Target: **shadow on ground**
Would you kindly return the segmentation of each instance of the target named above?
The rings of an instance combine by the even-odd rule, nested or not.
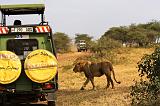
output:
[[[8,105],[10,104],[6,105],[7,106],[48,106],[45,104],[28,104],[30,105],[24,104],[17,104],[13,105],[13,104]]]
[[[30,105],[26,104],[8,104],[5,106],[48,106],[45,104],[28,104]]]
[[[105,99],[114,95],[125,93],[126,93],[130,90],[129,89],[128,87],[118,87],[114,89],[105,89],[101,88],[95,91],[93,90],[82,90],[84,91],[72,89],[71,91],[71,89],[69,90],[59,90],[57,93],[57,105],[60,106],[65,106],[63,105],[70,106],[74,106],[78,105],[77,106],[81,104],[83,102],[89,101],[90,102],[98,102],[95,100],[99,99],[103,99],[101,101],[102,103],[104,98],[105,102],[106,101]],[[120,100],[123,102],[125,101]]]

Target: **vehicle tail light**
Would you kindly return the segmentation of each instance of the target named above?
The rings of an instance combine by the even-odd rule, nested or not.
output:
[[[53,89],[54,87],[55,86],[51,83],[44,83],[43,85],[43,89]]]

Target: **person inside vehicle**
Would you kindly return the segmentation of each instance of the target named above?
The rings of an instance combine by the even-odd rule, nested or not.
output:
[[[15,20],[14,23],[14,25],[21,25],[21,21],[19,20]]]

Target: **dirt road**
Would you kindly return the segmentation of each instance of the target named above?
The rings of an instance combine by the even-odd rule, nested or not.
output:
[[[124,55],[126,56],[128,55],[133,57],[132,63],[128,64],[114,65],[115,72],[117,80],[121,81],[121,84],[116,84],[115,82],[115,89],[110,89],[112,88],[105,89],[106,85],[106,80],[105,76],[99,78],[95,78],[95,84],[98,90],[94,91],[90,89],[92,89],[91,83],[87,84],[86,90],[82,91],[79,90],[85,80],[84,74],[82,73],[75,73],[72,71],[73,65],[72,65],[75,59],[79,57],[81,57],[89,54],[87,54],[83,52],[79,53],[77,52],[58,55],[59,67],[59,90],[57,93],[57,105],[60,106],[129,106],[131,102],[130,96],[129,94],[130,90],[130,86],[134,84],[134,80],[139,79],[138,73],[137,70],[137,62],[144,54],[149,53],[150,53],[150,50],[143,50],[139,49],[137,50],[133,50],[134,52],[130,51],[132,52]]]

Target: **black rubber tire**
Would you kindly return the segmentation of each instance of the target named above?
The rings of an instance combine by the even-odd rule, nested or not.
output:
[[[56,102],[54,101],[48,101],[48,106],[56,106]]]

